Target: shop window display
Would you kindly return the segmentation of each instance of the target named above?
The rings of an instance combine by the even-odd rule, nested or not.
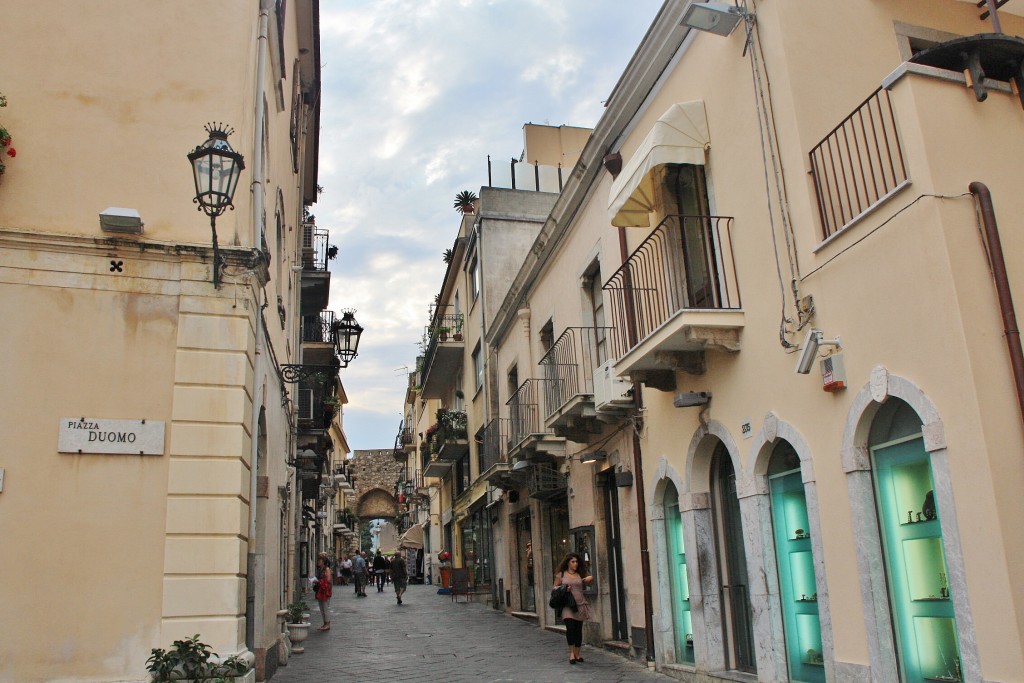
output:
[[[878,518],[890,592],[889,596],[902,679],[906,683],[931,681],[957,683],[963,679],[954,610],[951,598],[940,520],[942,511],[936,505],[932,472],[918,422],[914,433],[900,436],[907,428],[897,429],[907,422],[909,410],[898,407],[895,415],[881,414],[882,419],[891,420],[891,427],[881,434],[873,433],[871,452]]]

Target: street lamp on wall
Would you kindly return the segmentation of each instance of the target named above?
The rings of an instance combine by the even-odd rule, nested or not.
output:
[[[233,198],[244,164],[243,155],[233,150],[226,138],[234,131],[221,124],[210,124],[204,126],[210,137],[187,156],[192,166],[196,194],[193,201],[198,204],[197,210],[203,211],[210,217],[211,223],[213,254],[213,283],[216,289],[220,287],[220,269],[221,265],[216,228],[216,218],[228,209],[233,209]]]
[[[341,360],[341,367],[347,367],[352,360],[356,357],[359,343],[363,328],[354,318],[355,309],[342,309],[342,319],[335,324],[334,341],[337,353]]]

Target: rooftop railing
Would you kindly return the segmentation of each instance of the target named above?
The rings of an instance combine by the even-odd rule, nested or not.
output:
[[[822,228],[822,238],[827,239],[884,200],[909,180],[888,90],[879,88],[826,136],[809,154],[811,170]]]
[[[526,162],[513,158],[507,164],[500,162],[494,162],[489,154],[487,158],[488,172],[488,187],[495,188],[503,188],[554,193],[561,192],[563,184],[563,170],[561,165],[552,166]]]

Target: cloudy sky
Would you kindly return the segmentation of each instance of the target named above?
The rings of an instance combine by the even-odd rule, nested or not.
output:
[[[504,161],[522,154],[522,125],[528,123],[593,127],[601,116],[604,102],[658,11],[660,0],[328,0],[321,3],[323,101],[321,119],[319,183],[325,190],[313,211],[319,226],[328,228],[341,253],[332,263],[331,310],[352,307],[364,329],[359,356],[341,376],[350,400],[343,423],[352,449],[391,448],[400,423],[408,370],[414,366],[430,303],[440,286],[445,267],[441,253],[454,242],[460,219],[452,207],[455,194],[466,188],[477,192],[487,181],[487,156]]]

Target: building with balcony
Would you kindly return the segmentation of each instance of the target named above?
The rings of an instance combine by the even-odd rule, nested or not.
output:
[[[1014,679],[1024,668],[1020,613],[1020,501],[1024,366],[1012,302],[1021,298],[1020,193],[1013,188],[1024,139],[1020,134],[1024,17],[1016,3],[1004,3],[993,17],[975,2],[945,1],[705,4],[667,1],[607,101],[606,110],[505,293],[487,312],[484,344],[498,404],[483,429],[487,481],[506,490],[497,518],[508,521],[494,580],[514,587],[507,602],[523,611],[531,599],[524,576],[547,585],[555,559],[571,548],[586,557],[596,578],[586,640],[654,660],[659,669],[683,680],[972,681]],[[556,617],[538,603],[537,622],[552,627]]]
[[[5,8],[6,38],[0,46],[5,102],[0,121],[19,148],[0,178],[0,306],[10,321],[0,336],[11,362],[5,375],[0,501],[6,558],[0,600],[9,614],[20,614],[21,627],[0,645],[5,677],[20,681],[142,681],[151,651],[196,634],[222,656],[240,654],[253,666],[243,680],[271,678],[286,646],[279,612],[294,599],[304,501],[320,497],[326,481],[301,478],[295,428],[300,401],[306,418],[322,417],[282,377],[280,365],[301,363],[300,319],[319,316],[326,304],[326,270],[314,254],[308,267],[303,223],[317,198],[320,88],[319,5],[315,0],[140,5],[116,0],[99,10],[79,4],[28,3]],[[203,124],[217,123],[245,163],[231,210],[211,221],[193,202],[197,192],[185,157],[208,137]],[[65,567],[73,557],[73,581],[56,581],[49,597],[62,605],[60,619],[38,613],[33,592],[41,566]],[[307,287],[306,270],[317,270],[319,282]],[[310,463],[321,469],[327,452],[320,450]],[[42,334],[42,318],[62,324]]]

